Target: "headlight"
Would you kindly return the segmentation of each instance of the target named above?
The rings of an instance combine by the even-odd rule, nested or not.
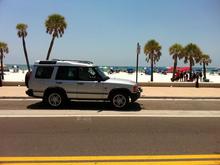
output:
[[[138,85],[134,85],[136,86],[133,86],[133,93],[134,93],[138,92],[139,88]]]

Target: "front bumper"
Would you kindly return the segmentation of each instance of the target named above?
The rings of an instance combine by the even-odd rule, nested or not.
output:
[[[135,102],[139,97],[140,99],[141,93],[143,90],[140,88],[138,88],[138,92],[134,93],[131,93],[131,97],[130,95],[131,99],[131,102]]]

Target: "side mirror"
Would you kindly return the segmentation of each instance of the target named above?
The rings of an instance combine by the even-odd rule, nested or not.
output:
[[[97,81],[100,82],[102,81],[102,78],[99,76],[97,76]]]

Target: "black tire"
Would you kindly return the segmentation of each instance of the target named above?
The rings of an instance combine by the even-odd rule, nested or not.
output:
[[[125,109],[127,106],[129,102],[129,99],[128,94],[127,94],[124,92],[116,92],[112,94],[110,98],[111,104],[115,107],[113,108],[120,109]]]
[[[59,108],[63,106],[66,102],[67,98],[65,94],[63,93],[65,92],[54,90],[50,90],[52,91],[48,91],[45,95],[43,99],[43,102],[50,106],[50,107],[55,108]]]

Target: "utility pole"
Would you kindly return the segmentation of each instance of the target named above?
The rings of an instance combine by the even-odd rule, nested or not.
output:
[[[136,68],[136,83],[138,83],[138,64],[139,56],[141,49],[141,47],[139,43],[137,43],[137,50],[136,51],[137,55]]]

